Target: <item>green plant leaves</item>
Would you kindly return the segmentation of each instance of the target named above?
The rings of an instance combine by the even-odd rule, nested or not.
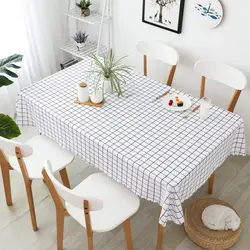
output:
[[[19,54],[15,54],[13,55],[8,57],[0,60],[0,68],[5,67],[9,67],[9,65],[13,65],[12,64],[17,62],[21,62],[23,58],[23,56]]]
[[[0,76],[0,88],[4,86],[7,86],[12,84],[14,82],[10,80],[6,77],[1,75]]]
[[[0,60],[0,87],[11,85],[14,82],[2,74],[4,74],[13,78],[17,78],[18,76],[17,74],[7,68],[21,69],[19,68],[22,68],[14,63],[22,62],[23,56],[19,54],[15,54],[13,55],[8,57]],[[0,114],[0,136],[5,137],[3,138],[11,139],[20,135],[21,134],[19,129],[17,125],[13,119],[9,116],[8,115]]]
[[[83,10],[87,9],[93,4],[89,1],[91,0],[82,0],[78,3],[76,3],[77,6]]]
[[[7,68],[21,69],[19,68],[22,68],[14,63],[22,62],[23,56],[19,54],[15,54],[13,55],[8,57],[0,60],[0,87],[7,86],[13,83],[14,82],[6,77],[7,76],[1,75],[4,74],[13,78],[17,78],[18,76],[17,74]]]
[[[18,69],[22,68],[21,67],[15,64],[11,64],[7,67],[11,68]]]
[[[1,68],[0,71],[0,73],[3,73],[9,76],[14,78],[18,78],[18,75],[15,73],[11,71],[6,68]]]
[[[21,134],[19,128],[15,122],[10,116],[2,114],[0,114],[0,136],[5,137],[3,138],[11,139],[17,137]]]
[[[94,70],[89,71],[90,75],[98,76],[99,77],[101,76],[105,79],[110,79],[112,88],[113,89],[118,93],[118,96],[122,96],[122,93],[121,82],[125,82],[125,80],[131,73],[132,67],[125,65],[121,64],[121,61],[126,57],[123,57],[115,61],[115,57],[112,48],[107,55],[102,59],[99,57],[95,55],[91,55],[91,57],[96,67]]]

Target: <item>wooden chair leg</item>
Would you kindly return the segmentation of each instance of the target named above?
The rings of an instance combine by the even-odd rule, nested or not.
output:
[[[88,236],[88,250],[93,250],[93,236]]]
[[[133,250],[132,235],[131,231],[131,227],[130,218],[128,219],[124,222],[123,223],[125,235],[127,247],[128,250]]]
[[[13,205],[12,200],[11,190],[10,177],[10,169],[3,165],[1,165],[1,169],[3,181],[4,188],[6,201],[7,206],[11,206]]]
[[[57,228],[57,250],[63,250],[63,239],[64,235],[63,237],[64,231],[64,217],[65,215],[64,210],[57,210],[56,212]]]
[[[210,177],[208,181],[208,194],[212,194],[213,192],[213,187],[214,183],[215,173],[213,173]]]
[[[89,204],[88,200],[84,200],[83,204],[85,220],[86,224],[86,229],[88,241],[88,250],[93,250],[93,233],[92,228],[90,215]]]
[[[66,168],[63,169],[59,171],[59,172],[64,186],[70,189],[71,189],[71,188],[67,172]]]
[[[27,195],[29,206],[30,213],[33,229],[35,231],[37,231],[38,230],[36,218],[34,203],[33,197],[32,186],[32,180],[26,180],[25,183]]]
[[[157,244],[157,248],[155,249],[159,250],[162,250],[163,239],[164,227],[160,224],[158,222],[158,233]]]

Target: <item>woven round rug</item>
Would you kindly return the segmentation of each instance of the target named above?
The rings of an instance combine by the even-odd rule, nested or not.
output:
[[[190,239],[199,246],[206,249],[211,250],[221,250],[228,249],[234,245],[239,240],[242,229],[242,222],[239,229],[235,232],[231,230],[225,231],[217,231],[211,230],[205,227],[203,223],[201,218],[203,210],[208,206],[216,204],[226,206],[231,208],[239,215],[229,204],[221,200],[209,197],[205,197],[207,198],[202,198],[192,203],[185,211],[185,220],[184,224],[185,230]]]

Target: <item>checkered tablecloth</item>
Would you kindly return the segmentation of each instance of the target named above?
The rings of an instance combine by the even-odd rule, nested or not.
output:
[[[134,72],[124,87],[125,93],[123,98],[119,98],[114,94],[107,96],[105,105],[101,108],[85,106],[74,104],[74,99],[77,95],[76,84],[85,81],[91,86],[92,81],[87,72],[92,66],[89,58],[77,64],[24,89],[19,95],[17,103],[17,121],[20,126],[35,126],[43,134],[58,142],[62,147],[67,149],[104,172],[116,181],[125,185],[139,196],[153,202],[159,203],[163,207],[159,222],[165,226],[168,220],[180,224],[184,222],[182,206],[182,202],[189,197],[200,187],[205,183],[210,176],[225,160],[230,155],[245,155],[245,144],[244,125],[241,117],[218,107],[212,106],[209,118],[204,121],[199,120],[199,111],[193,112],[186,119],[178,112],[172,112],[162,107],[162,100],[151,102],[166,90],[165,85]],[[197,105],[198,99],[191,96],[193,107]],[[183,92],[171,89],[172,93],[178,94]]]

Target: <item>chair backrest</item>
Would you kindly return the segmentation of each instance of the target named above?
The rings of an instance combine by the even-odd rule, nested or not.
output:
[[[179,59],[179,55],[177,51],[162,41],[140,41],[137,45],[137,49],[140,53],[144,55],[144,75],[147,76],[147,56],[152,57],[159,60],[172,66],[170,72],[167,82],[167,85],[171,86],[175,72]]]
[[[19,166],[26,182],[29,178],[29,177],[25,162],[24,162],[23,158],[31,156],[33,154],[33,150],[31,146],[25,144],[0,137],[0,164],[2,168],[6,168],[7,169],[12,168],[19,171],[18,166]],[[12,164],[14,165],[10,165],[8,158],[8,156],[16,156],[17,162],[18,160],[18,165]]]
[[[21,152],[23,157],[28,157],[32,155],[33,151],[32,147],[28,145],[15,141],[10,140],[2,137],[0,137],[0,150],[2,150],[6,155],[7,156],[15,156],[16,154],[16,147],[20,148]]]
[[[43,175],[45,179],[46,183],[49,182],[54,186],[48,185],[53,188],[54,187],[57,193],[53,192],[51,192],[54,201],[56,200],[54,199],[58,200],[57,197],[53,197],[54,196],[59,195],[63,200],[76,207],[82,209],[84,208],[84,201],[88,201],[90,211],[98,211],[102,209],[103,207],[103,202],[100,200],[96,198],[92,197],[86,197],[80,196],[76,194],[71,190],[67,188],[57,181],[53,174],[51,164],[47,159],[44,163],[45,168],[43,170]],[[54,191],[52,190],[50,189],[50,191]]]
[[[205,90],[206,78],[217,81],[235,89],[234,95],[233,96],[228,107],[229,111],[233,112],[239,98],[242,90],[247,86],[247,78],[242,72],[235,68],[226,64],[211,61],[207,60],[201,60],[195,63],[194,69],[195,73],[201,77],[201,81],[200,98],[204,97],[205,93]]]

